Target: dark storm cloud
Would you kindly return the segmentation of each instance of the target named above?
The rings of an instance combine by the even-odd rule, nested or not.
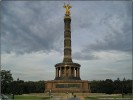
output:
[[[126,52],[131,52],[132,50],[132,26],[131,19],[129,18],[130,21],[126,20],[124,22],[122,27],[120,31],[118,29],[117,31],[117,26],[115,27],[111,27],[113,26],[108,23],[106,23],[106,25],[110,31],[108,31],[108,32],[105,36],[102,41],[98,40],[97,39],[96,43],[89,45],[86,49],[85,47],[85,51],[91,50],[92,52],[92,50],[96,51],[103,50],[107,51],[110,50],[114,50]]]
[[[60,5],[59,6],[57,1],[54,5],[54,2],[30,2],[26,1],[10,2],[6,1],[8,2],[2,2],[2,22],[1,33],[2,40],[1,38],[2,44],[2,51],[10,52],[11,51],[19,53],[30,52],[38,51],[42,50],[45,51],[56,50],[60,47],[60,43],[56,43],[59,41],[61,41],[61,35],[63,31],[63,24],[60,19],[60,17],[62,17],[59,12],[54,12],[55,8],[54,7],[56,3],[56,5],[57,10]],[[48,4],[51,6],[50,8],[48,5]]]
[[[62,8],[62,6],[63,2],[48,1],[42,2],[44,1],[37,1],[39,2],[33,1],[10,1],[3,1],[2,4],[1,14],[2,19],[1,36],[2,48],[2,52],[4,51],[9,52],[13,51],[14,52],[21,53],[39,51],[41,50],[47,52],[45,51],[57,50],[59,51],[63,46],[63,24],[64,8]],[[83,33],[86,33],[85,37],[89,36],[90,37],[83,39],[84,47],[80,47],[78,48],[83,48],[81,56],[82,59],[87,58],[90,59],[90,57],[95,58],[92,53],[93,53],[93,49],[94,51],[105,50],[117,50],[125,52],[131,52],[131,29],[132,31],[131,23],[132,21],[131,16],[132,18],[131,11],[131,4],[128,2],[110,2],[112,1],[104,2],[78,2],[72,1],[73,8],[71,9],[72,13],[72,32],[75,38],[76,34],[84,29]],[[78,37],[76,43],[72,45],[76,45],[80,46],[78,41]],[[88,51],[91,56],[87,57],[86,57]],[[76,54],[73,55],[76,57]]]
[[[80,11],[82,9],[78,9],[78,12],[80,12],[81,15],[85,15],[86,16],[82,16],[79,20],[81,22],[77,24],[78,20],[73,26],[74,28],[79,29],[75,32],[81,32],[78,30],[82,29],[83,31],[79,34],[83,34],[83,32],[85,36],[83,39],[83,35],[81,35],[82,39],[88,40],[83,46],[80,53],[77,56],[77,52],[73,54],[75,59],[87,59],[91,60],[99,58],[95,55],[94,57],[94,54],[95,52],[104,51],[108,52],[113,50],[114,51],[118,51],[122,52],[131,53],[132,51],[132,2],[128,1],[127,2],[125,1],[123,2],[117,1],[114,2],[112,1],[107,2],[98,2],[100,3],[92,2],[88,2],[92,4],[90,4],[87,9],[85,5],[83,8],[87,10],[84,10]],[[76,21],[77,17],[77,16],[74,16]],[[82,40],[79,44],[81,43],[83,44]],[[88,3],[84,4],[87,5],[87,4]],[[77,42],[79,41],[78,39]],[[88,45],[87,43],[88,41]]]
[[[116,3],[114,3],[115,5],[113,6],[112,4],[112,9],[106,9],[104,13],[107,13],[103,16],[101,16],[100,20],[97,22],[99,22],[98,27],[95,27],[95,29],[99,29],[99,26],[102,29],[104,29],[104,31],[97,31],[97,33],[98,33],[102,32],[103,36],[96,39],[94,43],[88,44],[88,46],[84,47],[84,49],[80,52],[86,52],[90,53],[91,52],[106,51],[110,51],[112,50],[125,52],[130,53],[132,52],[132,3],[130,2],[124,2],[124,3],[120,5]]]

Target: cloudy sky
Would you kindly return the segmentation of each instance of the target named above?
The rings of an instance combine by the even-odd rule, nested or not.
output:
[[[55,77],[55,69],[54,65],[63,61],[64,21],[63,22],[65,10],[63,7],[65,1],[2,1],[1,4],[1,60],[1,69],[10,70],[15,80],[18,78],[26,81],[30,80],[34,81],[45,80],[53,80]],[[94,80],[115,79],[119,78],[122,79],[125,77],[127,79],[131,79],[132,73],[132,1],[71,1],[70,4],[72,5],[71,12],[71,16],[72,20],[71,24],[72,42],[72,57],[74,62],[81,64],[80,75],[82,80]]]

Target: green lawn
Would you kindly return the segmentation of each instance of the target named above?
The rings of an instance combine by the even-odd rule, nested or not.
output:
[[[115,99],[114,100],[117,98],[118,100],[118,98],[122,98],[122,96],[120,95],[117,96],[113,95],[106,95],[108,96],[104,95],[104,96],[101,95],[97,96],[99,95],[95,96],[86,97],[85,100],[98,100],[100,98],[113,98],[111,100]],[[132,100],[131,98],[133,98],[133,96],[130,94],[126,94],[128,95],[124,95],[124,98],[130,98]]]
[[[43,95],[35,94],[25,94],[23,95],[16,95],[14,96],[14,100],[50,100],[51,99],[48,95],[44,95],[42,94]],[[118,98],[122,98],[122,95],[120,94],[114,94],[110,95],[104,94],[100,94],[96,93],[98,94],[90,94],[87,98],[86,96],[85,100],[98,100],[100,98],[104,98],[104,99],[105,100],[105,98],[112,98],[111,100],[114,100],[112,99],[116,100],[117,97],[117,99],[118,100]],[[131,94],[127,94],[129,95],[124,95],[124,98],[133,98]],[[10,95],[7,96],[11,99],[13,97]]]
[[[30,100],[28,99],[33,100],[35,100],[33,99],[38,100],[50,100],[50,97],[43,97],[35,96],[31,96],[19,95],[15,95],[14,98],[14,100],[19,100],[23,99],[22,100],[27,99]],[[10,94],[9,98],[11,99],[12,97]]]

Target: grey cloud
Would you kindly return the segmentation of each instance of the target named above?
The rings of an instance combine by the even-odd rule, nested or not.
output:
[[[124,59],[120,60],[117,60],[116,63],[123,62],[132,62],[132,59]]]
[[[60,51],[62,49],[63,45],[63,18],[64,12],[62,6],[63,2],[48,1],[42,2],[44,1],[21,1],[15,2],[11,1],[5,1],[7,2],[2,2],[2,8],[1,12],[2,16],[2,28],[1,32],[2,52],[4,51],[8,52],[12,51],[20,53],[28,52],[32,52],[42,50],[46,52],[47,51],[56,50]],[[82,53],[83,54],[79,56],[86,56],[86,52],[103,50],[117,50],[129,52],[131,51],[131,34],[132,30],[131,25],[131,4],[129,3],[117,2],[108,2],[72,2],[73,8],[72,10],[71,8],[72,14],[72,33],[75,29],[77,33],[80,29],[84,29],[86,33],[86,36],[91,36],[94,38],[88,37],[89,38],[87,39],[92,40],[90,45],[89,42],[87,47],[83,47]],[[123,27],[122,27],[121,31],[118,31],[116,25],[112,24],[110,18],[114,19],[113,18],[114,15],[116,15],[120,18],[117,18],[124,23]],[[87,35],[87,29],[89,33]],[[94,43],[92,43],[93,40]]]
[[[80,20],[80,22],[81,26],[76,29],[85,28],[89,33],[87,34],[93,34],[93,36],[89,35],[88,40],[91,40],[94,36],[98,38],[94,38],[92,43],[85,44],[82,48],[81,52],[77,55],[77,53],[74,54],[75,59],[87,59],[87,54],[89,57],[89,59],[97,59],[97,56],[92,56],[94,52],[105,51],[109,51],[113,50],[116,51],[120,51],[128,53],[131,53],[132,51],[132,7],[131,2],[110,2],[110,4],[104,2],[102,3],[100,2],[97,7],[96,9],[100,9],[99,10],[95,10],[95,8],[94,9],[93,14],[89,13],[89,17],[85,16],[82,18],[87,21],[83,24],[83,20]],[[88,12],[86,13],[92,12],[89,10],[87,10],[82,12],[85,12],[83,13]],[[93,6],[95,5],[93,4],[92,4]],[[91,23],[90,24],[90,25],[87,24]]]
[[[131,79],[132,75],[130,74],[132,73],[131,68],[132,70],[131,63],[128,67],[128,63],[124,64],[126,63],[121,62],[121,65],[115,64],[114,62],[114,65],[112,65],[108,63],[108,65],[105,61],[105,65],[107,66],[104,67],[100,66],[100,63],[96,65],[99,66],[96,68],[92,68],[92,66],[93,66],[97,67],[95,65],[91,65],[91,67],[87,73],[88,68],[87,70],[87,68],[82,71],[82,74],[81,74],[84,78],[93,79],[91,80],[96,79],[97,80],[102,79],[103,80],[107,78],[114,79],[118,78],[117,77],[121,78],[125,77],[129,79]],[[86,76],[82,75],[83,74],[88,74]],[[122,66],[125,65],[127,66]]]
[[[91,53],[78,52],[77,52],[73,54],[73,58],[77,60],[91,60],[98,59],[98,57],[97,57]]]
[[[57,11],[55,15],[54,9],[53,2],[23,2],[25,1],[21,2],[17,1],[19,2],[3,2],[2,7],[2,28],[1,32],[2,40],[1,38],[2,46],[2,51],[4,51],[8,52],[13,51],[19,53],[32,52],[41,50],[45,51],[56,50],[60,50],[60,45],[56,45],[61,43],[57,43],[57,42],[61,42],[63,38],[61,38],[62,35],[60,34],[63,34],[63,20],[60,20],[60,13],[58,12]],[[59,7],[58,2],[54,4],[56,4],[57,8]],[[52,4],[47,5],[47,3],[51,3]],[[50,5],[52,6],[50,7],[48,7]]]
[[[91,73],[91,75],[87,77],[89,77],[89,79],[94,80],[104,80],[109,78],[115,80],[119,77],[121,79],[123,79],[125,77],[129,79],[132,79],[132,76],[128,73],[130,72],[118,73],[104,73],[102,74],[98,72],[97,73],[93,74],[95,73]],[[86,77],[85,76],[85,78],[86,78]],[[92,79],[92,77],[93,77],[93,78]]]
[[[108,18],[105,16],[106,17],[101,20],[101,25],[102,25],[106,26],[104,28],[106,29],[104,29],[106,33],[104,37],[103,35],[103,39],[97,39],[96,42],[91,44],[84,48],[83,52],[98,51],[104,50],[106,51],[113,50],[125,52],[131,53],[132,49],[132,19],[131,15],[132,13],[130,8],[130,13],[127,14],[129,15],[124,15],[128,13],[124,12],[122,13],[124,14],[118,13],[117,13],[113,15],[108,16]],[[128,6],[127,9],[129,8]]]
[[[106,51],[110,50],[114,50],[126,52],[130,52],[131,54],[132,48],[132,37],[131,26],[128,27],[128,25],[126,26],[125,24],[122,31],[124,32],[121,33],[115,29],[111,27],[113,26],[109,25],[108,25],[110,28],[113,34],[114,35],[110,34],[107,34],[102,41],[98,40],[96,40],[98,41],[94,44],[89,45],[86,49],[85,47],[85,51],[92,50],[90,51],[95,50],[95,51],[104,50]]]

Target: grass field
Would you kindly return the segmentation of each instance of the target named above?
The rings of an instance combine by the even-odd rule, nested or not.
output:
[[[14,98],[14,100],[26,100],[24,99],[31,100],[35,100],[33,99],[38,100],[50,100],[50,97],[46,96],[48,97],[36,96],[24,95],[15,95]],[[12,96],[11,95],[7,96],[11,99],[12,99]]]
[[[133,100],[133,98],[132,94],[130,94],[124,95],[123,99],[121,94],[116,95],[118,94],[115,95],[115,94],[112,95],[94,95],[89,97],[85,97],[85,100]]]
[[[133,98],[133,96],[131,94],[125,95],[124,94],[124,98],[123,99],[121,94],[114,94],[110,95],[97,93],[92,93],[86,94],[78,93],[74,93],[78,96],[76,97],[84,97],[84,100],[132,100]],[[51,99],[52,98],[47,95],[49,94],[41,94],[37,93],[35,94],[30,94],[16,95],[14,96],[14,100],[51,100]],[[64,97],[67,95],[63,93],[59,93],[57,94],[51,94],[53,95],[53,99],[52,100],[57,96],[58,97],[59,96]],[[10,95],[7,96],[11,99],[13,97]]]

